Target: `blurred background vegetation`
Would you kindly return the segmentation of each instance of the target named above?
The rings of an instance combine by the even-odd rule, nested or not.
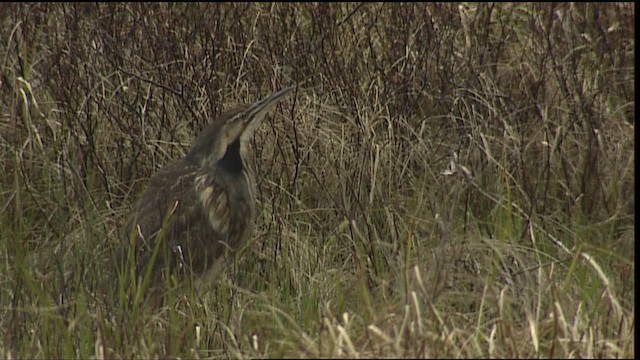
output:
[[[634,236],[635,10],[633,4],[435,4],[327,3],[91,4],[1,4],[0,9],[0,357],[44,357],[393,357],[634,357]],[[153,171],[184,154],[197,133],[224,110],[238,103],[250,102],[292,84],[296,93],[270,114],[253,141],[252,164],[257,172],[260,214],[254,240],[229,267],[215,289],[206,294],[178,293],[161,312],[123,307],[123,293],[110,287],[112,255],[127,213]]]

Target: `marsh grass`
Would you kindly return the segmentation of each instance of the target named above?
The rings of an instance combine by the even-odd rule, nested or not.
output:
[[[627,4],[8,4],[0,6],[0,144],[0,251],[0,358],[42,358],[491,357],[634,357],[634,235],[635,7]],[[297,92],[274,110],[254,136],[251,164],[257,171],[259,212],[254,239],[229,263],[213,288],[199,292],[190,282],[167,276],[161,305],[149,304],[146,284],[116,271],[115,260],[126,215],[152,173],[172,159],[183,156],[195,134],[224,109],[294,83]]]

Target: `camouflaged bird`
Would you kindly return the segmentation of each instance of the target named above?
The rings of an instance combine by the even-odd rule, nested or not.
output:
[[[288,87],[252,104],[239,106],[224,113],[201,132],[186,156],[163,167],[151,177],[146,188],[130,215],[124,229],[125,244],[120,260],[133,259],[136,278],[143,276],[151,264],[151,284],[157,284],[163,277],[161,269],[165,266],[173,272],[178,269],[194,275],[200,283],[211,282],[220,271],[226,257],[239,249],[252,235],[256,210],[256,190],[253,175],[245,160],[247,144],[267,112],[294,88]],[[154,261],[152,256],[157,245],[157,256]]]

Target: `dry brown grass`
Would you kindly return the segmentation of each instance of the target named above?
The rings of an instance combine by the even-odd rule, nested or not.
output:
[[[634,357],[634,233],[635,9],[629,4],[8,4],[0,5],[0,159],[3,171],[0,175],[0,353],[2,357],[491,357]],[[184,154],[195,134],[224,109],[238,102],[249,102],[287,85],[298,85],[293,97],[278,107],[255,136],[254,149],[261,212],[255,238],[209,294],[175,293],[168,307],[156,314],[144,308],[131,309],[122,290],[110,288],[112,254],[123,218],[151,175],[158,167]]]

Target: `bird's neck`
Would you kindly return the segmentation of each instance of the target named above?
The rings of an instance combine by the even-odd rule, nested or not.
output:
[[[216,164],[231,174],[241,175],[244,168],[244,163],[241,154],[241,146],[240,139],[238,139],[232,143],[228,146],[225,154]]]

